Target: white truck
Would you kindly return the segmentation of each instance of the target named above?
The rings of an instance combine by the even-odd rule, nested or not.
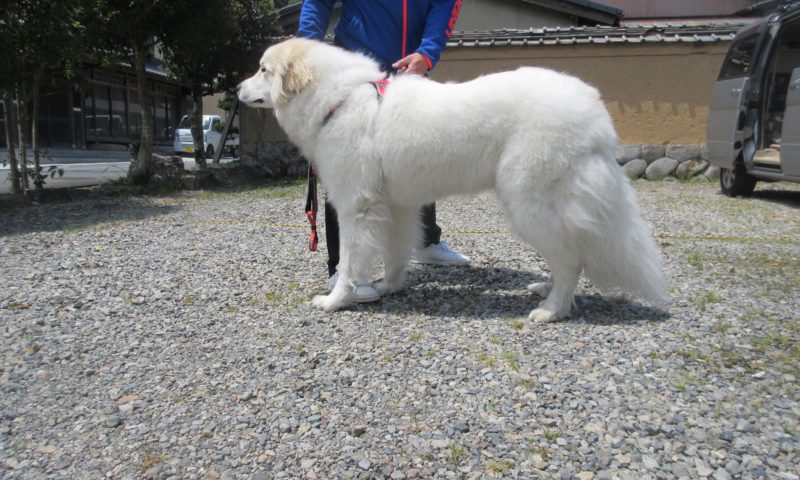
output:
[[[220,141],[224,124],[222,118],[218,115],[203,115],[203,122],[202,126],[204,151],[207,159],[213,158],[216,149]],[[173,142],[173,149],[176,155],[189,154],[194,152],[194,145],[191,132],[190,121],[189,116],[184,116],[178,126],[176,130]],[[223,153],[227,153],[235,157],[239,157],[239,137],[238,132],[231,132],[226,140]]]

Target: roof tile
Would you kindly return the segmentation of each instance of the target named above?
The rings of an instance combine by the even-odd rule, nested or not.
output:
[[[608,26],[584,27],[552,27],[521,29],[508,29],[485,31],[454,32],[448,43],[448,47],[468,47],[519,46],[552,45],[643,43],[673,43],[677,42],[696,43],[710,43],[732,40],[736,34],[748,22],[732,21],[728,22],[703,25],[672,24]]]

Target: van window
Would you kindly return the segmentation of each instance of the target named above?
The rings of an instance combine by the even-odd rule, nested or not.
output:
[[[745,76],[750,72],[750,65],[754,57],[755,50],[759,36],[757,32],[738,41],[732,45],[729,51],[720,73],[719,80],[727,79]]]

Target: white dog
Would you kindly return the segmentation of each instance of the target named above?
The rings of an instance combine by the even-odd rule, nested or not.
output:
[[[420,206],[451,195],[494,189],[516,233],[543,255],[551,268],[551,283],[529,285],[530,289],[547,297],[528,317],[535,321],[547,321],[569,315],[581,271],[599,287],[621,287],[657,303],[665,300],[665,281],[659,252],[640,217],[632,189],[615,160],[616,133],[598,91],[574,77],[535,67],[488,75],[460,84],[443,84],[415,75],[395,76],[381,98],[374,83],[386,77],[371,58],[316,41],[294,38],[270,47],[261,58],[259,71],[240,85],[239,99],[252,107],[273,108],[279,124],[314,165],[338,214],[341,230],[339,278],[331,294],[314,297],[313,304],[329,312],[351,305],[356,284],[367,282],[377,252],[382,251],[386,274],[374,287],[382,295],[401,289],[411,249],[419,239],[418,213]]]

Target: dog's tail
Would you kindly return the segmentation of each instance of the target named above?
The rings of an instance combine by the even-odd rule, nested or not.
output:
[[[607,185],[606,195],[595,204],[600,215],[594,218],[593,233],[584,239],[589,243],[583,251],[587,253],[583,261],[585,275],[597,286],[602,289],[610,289],[621,288],[637,295],[656,305],[663,305],[667,303],[668,297],[662,258],[658,247],[641,216],[636,200],[634,191],[628,179],[614,162],[603,161],[602,173],[595,171],[594,174],[607,175],[606,179],[610,181]],[[591,176],[593,172],[585,172]]]

